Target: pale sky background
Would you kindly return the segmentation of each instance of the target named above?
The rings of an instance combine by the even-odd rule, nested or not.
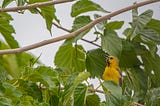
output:
[[[10,13],[15,21],[12,21],[12,25],[14,26],[16,33],[17,34],[14,34],[15,39],[18,41],[21,47],[41,41],[59,36],[66,34],[68,33],[54,27],[52,29],[53,36],[51,37],[50,33],[49,32],[46,28],[45,21],[40,15],[31,14],[31,13],[27,11],[26,10],[24,14],[20,14],[11,12]],[[38,57],[41,53],[40,61],[41,59],[41,62],[48,66],[50,66],[54,67],[53,61],[54,59],[55,54],[59,47],[63,42],[62,40],[61,42],[59,42],[48,45],[32,50],[28,51]],[[70,17],[71,5],[75,2],[69,3],[59,4],[55,6],[57,11],[56,14],[59,19],[62,26],[70,30],[73,22],[73,18]],[[145,1],[143,0],[91,0],[102,6],[104,9],[112,12],[125,7],[131,5],[135,2]],[[147,9],[151,9],[154,11],[153,18],[160,19],[160,2],[156,3],[144,6],[139,8],[139,13],[146,11]],[[129,11],[121,14],[112,18],[111,20],[124,21],[125,21],[125,26],[124,24],[123,29],[129,26],[128,22],[130,22],[132,20],[131,11]],[[89,44],[82,41],[78,42],[81,43],[85,44],[84,48],[86,49],[84,50],[89,50],[97,47],[94,46],[90,44]],[[88,35],[92,35],[92,33],[90,33],[84,37],[86,38],[93,39]],[[120,35],[122,35],[123,30],[118,31],[119,36]],[[94,12],[97,13],[104,15],[100,12]],[[91,80],[95,83],[98,81]],[[2,2],[2,0],[0,0],[0,5]],[[14,6],[14,4],[13,4],[9,6]],[[1,35],[0,38],[1,39],[2,39]]]

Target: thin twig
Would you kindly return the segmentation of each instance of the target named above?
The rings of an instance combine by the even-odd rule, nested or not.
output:
[[[34,44],[19,48],[13,49],[4,50],[0,50],[0,54],[9,54],[18,53],[26,51],[40,47],[46,45],[60,41],[74,37],[84,31],[92,27],[98,23],[104,20],[106,20],[110,18],[120,14],[122,13],[138,7],[139,7],[149,4],[156,2],[159,2],[160,0],[148,0],[146,1],[145,1],[129,6],[121,9],[117,11],[113,12],[109,14],[98,18],[86,25],[73,32],[69,34],[67,34],[54,38],[46,40],[36,43],[34,43]]]
[[[67,28],[61,27],[61,26],[56,24],[56,23],[53,22],[52,24],[58,28],[63,30],[69,33],[71,33],[71,30],[65,29]]]
[[[48,6],[52,5],[57,4],[68,2],[72,2],[74,0],[53,0],[55,1],[42,2],[31,4],[27,4],[29,5],[15,7],[5,8],[0,8],[0,12],[14,12],[23,10],[35,8],[44,6]]]
[[[71,33],[71,31],[65,28],[60,26],[53,22],[53,25],[60,29],[61,29],[69,33]],[[97,46],[97,47],[101,47],[101,46],[91,41],[87,40],[83,38],[81,40],[91,44]]]

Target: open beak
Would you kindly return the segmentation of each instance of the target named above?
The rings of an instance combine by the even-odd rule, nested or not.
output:
[[[107,54],[104,55],[104,56],[106,59],[107,61],[109,59],[109,55]]]

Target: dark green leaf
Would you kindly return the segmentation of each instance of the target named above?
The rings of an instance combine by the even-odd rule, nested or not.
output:
[[[76,72],[80,72],[85,70],[85,57],[84,48],[83,50],[82,46],[78,45],[72,46],[74,45],[67,43],[69,44],[64,44],[61,46],[56,54],[55,59],[55,65],[60,68],[64,69],[66,72],[68,69],[69,73]]]
[[[23,6],[26,2],[26,0],[17,0],[17,5],[19,6]]]
[[[76,88],[74,92],[74,106],[84,106],[86,95],[87,91],[86,93],[87,89],[87,88],[88,87],[83,84],[79,84]]]
[[[56,96],[56,95],[52,95],[54,96],[51,96],[49,102],[51,106],[59,106],[59,97]]]
[[[115,56],[120,57],[122,50],[122,42],[120,38],[118,36],[116,32],[110,29],[105,29],[104,31],[104,35],[101,36],[102,42],[101,40],[102,49],[108,53],[109,54]]]
[[[94,49],[92,50],[91,50],[87,52],[86,61],[86,67],[87,71],[91,73],[91,77],[93,77],[98,76],[96,77],[100,76],[101,77],[105,69],[106,63],[104,55],[105,57],[105,53],[100,49]]]
[[[50,6],[48,6],[40,7],[41,12],[40,10],[40,12],[43,18],[45,19],[47,28],[50,32],[51,34],[52,22],[54,18],[58,23],[59,21],[56,16],[55,13],[56,11],[53,5]],[[29,4],[40,2],[46,2],[51,0],[29,0]],[[36,13],[37,13],[37,10],[33,10],[32,8],[31,12]]]
[[[2,8],[4,8],[9,4],[14,1],[16,0],[4,0],[2,6]]]
[[[72,29],[72,31],[75,31],[82,27],[86,25],[92,21],[89,16],[78,16],[80,17],[76,17],[73,24]],[[76,41],[80,39],[91,30],[89,29],[85,31],[84,31],[78,35],[74,37],[67,40],[68,41],[76,42]]]
[[[72,6],[71,16],[74,17],[75,17],[80,14],[91,11],[97,11],[108,12],[105,10],[99,5],[91,1],[87,0],[81,0],[79,1],[78,1],[74,4]]]
[[[119,29],[123,26],[124,22],[125,21],[111,21],[113,22],[108,22],[110,23],[106,24],[105,28],[106,26],[106,29],[118,30]]]
[[[140,32],[140,31],[144,30],[143,29],[151,19],[153,14],[153,11],[152,10],[148,10],[146,11],[138,16],[138,15],[137,11],[132,11],[133,17],[133,22],[131,23],[132,29],[133,27],[132,31],[132,35],[129,36],[131,40],[135,37],[136,37],[136,34],[137,36]]]
[[[0,33],[2,34],[6,41],[9,45],[11,48],[15,48],[19,47],[17,42],[12,35],[14,33],[15,33],[13,26],[10,24],[10,21],[13,20],[11,16],[7,13],[0,13],[0,18],[1,16],[0,21]]]
[[[106,106],[120,106],[118,105],[123,106],[124,101],[123,100],[122,92],[122,88],[118,85],[114,83],[111,81],[106,81],[104,82],[103,82],[102,86],[105,92],[106,100]]]
[[[147,25],[147,27],[156,31],[160,34],[160,20],[152,19],[151,19]]]
[[[100,106],[100,99],[98,95],[94,94],[91,94],[87,96],[86,99],[86,106]]]
[[[127,67],[125,68],[129,67],[128,68],[134,67],[140,65],[140,63],[137,57],[135,50],[137,48],[134,48],[134,46],[131,42],[123,40],[122,41],[122,51],[120,59],[119,58],[120,67]]]
[[[17,81],[19,82],[19,86],[18,89],[20,89],[22,91],[24,91],[22,92],[28,95],[33,97],[32,98],[39,101],[40,103],[42,100],[42,93],[40,89],[36,83],[33,83],[22,80]]]
[[[106,24],[107,24],[107,20],[103,20],[105,21],[102,21],[96,24],[96,26],[99,30],[103,30]],[[94,13],[94,17],[95,19],[101,17],[101,15],[95,14]]]

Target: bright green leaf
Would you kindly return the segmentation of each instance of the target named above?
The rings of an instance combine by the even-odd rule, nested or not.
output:
[[[86,106],[100,106],[100,99],[98,95],[94,94],[91,94],[87,96],[86,99]]]
[[[85,70],[85,57],[84,48],[83,50],[82,46],[78,45],[72,46],[74,45],[67,43],[69,44],[63,44],[59,49],[56,54],[55,58],[55,62],[54,60],[56,66],[65,70],[66,72],[68,69],[69,73],[76,72],[80,72]]]
[[[122,42],[120,38],[118,36],[116,32],[110,29],[105,29],[104,31],[104,35],[101,36],[102,42],[101,40],[102,49],[108,53],[108,54],[113,55],[119,57],[120,57],[122,50]]]
[[[91,1],[87,0],[81,0],[79,1],[78,1],[74,4],[72,6],[71,16],[74,17],[75,17],[80,14],[91,11],[97,11],[108,12],[105,10],[99,5]]]
[[[16,58],[17,57],[13,54],[9,54],[11,55],[5,55],[1,56],[3,57],[3,65],[7,72],[9,74],[14,78],[18,78],[20,75],[20,70],[19,70]]]
[[[91,50],[87,52],[86,63],[86,67],[88,72],[90,72],[91,76],[92,77],[98,76],[96,77],[100,76],[101,77],[104,71],[106,65],[106,61],[104,55],[105,57],[105,53],[101,50],[103,49],[95,49]]]
[[[7,13],[0,13],[0,18],[1,16],[0,21],[0,33],[2,34],[6,41],[8,43],[11,48],[15,48],[19,47],[18,44],[18,43],[14,38],[12,35],[14,33],[15,33],[13,26],[10,24],[10,21],[13,20],[11,16]]]
[[[118,30],[119,29],[123,26],[124,22],[125,21],[114,21],[107,23],[105,27],[106,27],[106,29]]]

